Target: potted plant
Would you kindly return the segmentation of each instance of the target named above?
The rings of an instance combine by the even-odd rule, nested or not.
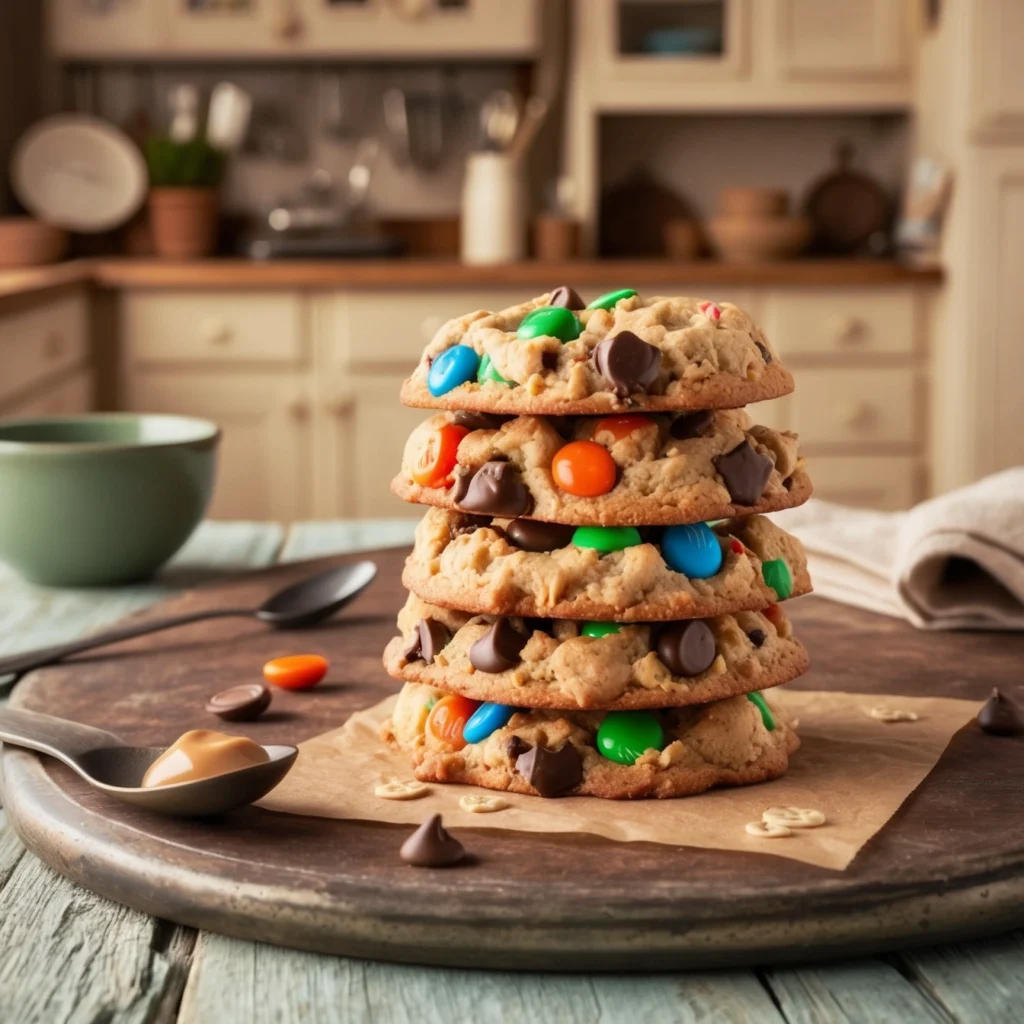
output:
[[[219,189],[224,167],[224,153],[204,138],[194,138],[180,142],[168,136],[148,140],[146,151],[150,180],[149,207],[150,225],[154,248],[159,256],[180,259],[196,258],[212,254],[216,248],[219,206]]]

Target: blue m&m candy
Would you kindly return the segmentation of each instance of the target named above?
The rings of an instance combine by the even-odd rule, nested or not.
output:
[[[661,544],[662,555],[667,565],[691,579],[703,579],[713,576],[721,568],[723,557],[719,540],[712,530],[704,523],[666,527]]]
[[[463,729],[463,739],[468,743],[475,743],[482,742],[495,731],[505,726],[516,712],[516,708],[496,703],[487,702],[480,705],[467,721]]]
[[[440,397],[455,388],[476,378],[480,358],[470,346],[456,345],[444,351],[434,359],[428,374],[428,388],[433,397]]]

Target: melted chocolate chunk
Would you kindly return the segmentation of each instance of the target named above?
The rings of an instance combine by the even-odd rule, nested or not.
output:
[[[441,651],[448,643],[450,639],[450,634],[447,628],[440,622],[432,618],[420,620],[413,638],[402,653],[406,661],[421,659],[428,665],[432,663],[437,653]]]
[[[982,730],[990,734],[1002,736],[1018,736],[1024,734],[1024,719],[1018,706],[1002,694],[998,688],[994,688],[990,697],[977,715],[977,721]]]
[[[774,466],[772,459],[756,451],[748,441],[744,440],[741,444],[726,454],[714,457],[712,461],[723,480],[733,502],[740,505],[753,506],[760,500]]]
[[[215,715],[225,721],[238,722],[254,721],[269,707],[272,698],[269,689],[260,682],[240,685],[223,690],[210,697],[205,706],[206,711]]]
[[[554,289],[549,300],[549,305],[553,307],[564,308],[574,311],[579,311],[584,309],[586,304],[577,292],[572,288],[563,284]]]
[[[490,516],[469,514],[463,514],[450,524],[449,531],[450,536],[453,540],[457,537],[465,534],[472,533],[481,528],[490,526],[492,520]]]
[[[515,764],[516,769],[541,796],[548,797],[557,796],[577,786],[582,781],[583,773],[581,755],[569,741],[557,750],[550,750],[541,746],[535,747],[517,757]]]
[[[568,546],[575,531],[575,527],[532,520],[516,519],[507,526],[506,533],[509,541],[522,550],[533,552],[547,552]]]
[[[545,369],[549,370],[553,370],[557,369],[560,355],[560,352],[554,351],[543,352],[542,359],[542,364]]]
[[[470,649],[469,658],[472,665],[481,672],[498,673],[512,668],[519,664],[521,651],[529,639],[527,635],[514,628],[508,618],[500,617],[482,638],[476,641]]]
[[[594,350],[594,359],[597,370],[610,383],[615,394],[621,398],[635,392],[645,392],[658,376],[661,364],[661,349],[647,343],[631,331],[622,331],[613,337],[604,339]]]
[[[454,413],[453,424],[465,427],[471,431],[483,429],[497,429],[511,417],[467,410],[459,410]]]
[[[678,416],[672,423],[670,429],[671,436],[678,440],[685,440],[699,437],[712,424],[715,418],[715,412],[711,410],[699,410]]]
[[[766,365],[769,365],[774,361],[768,348],[759,341],[755,341],[755,344],[759,351]]]
[[[400,850],[401,859],[409,865],[423,867],[447,867],[458,863],[465,858],[465,847],[443,828],[441,814],[434,814],[406,839]]]
[[[528,513],[533,505],[532,495],[522,481],[518,470],[508,462],[493,460],[484,464],[470,477],[458,477],[456,481],[453,499],[457,504],[468,511],[495,516],[514,518]]]
[[[717,653],[714,635],[708,626],[701,620],[687,620],[672,623],[663,629],[657,636],[656,649],[658,657],[674,675],[686,677],[696,676],[707,669],[714,661]]]
[[[518,736],[514,735],[508,740],[506,747],[506,754],[513,763],[522,755],[532,749],[531,745],[527,743]]]
[[[766,640],[766,633],[760,629],[753,629],[747,634],[749,639],[755,648],[761,648]]]

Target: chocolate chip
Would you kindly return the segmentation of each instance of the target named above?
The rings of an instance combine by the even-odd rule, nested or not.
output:
[[[760,629],[753,629],[747,634],[749,639],[755,648],[761,648],[766,640],[766,633]]]
[[[456,425],[462,426],[471,431],[483,429],[497,429],[511,417],[499,416],[487,413],[467,410],[459,410],[454,413],[452,422]]]
[[[527,743],[518,736],[514,735],[509,738],[506,747],[506,754],[513,763],[522,755],[532,749],[531,745]]]
[[[678,440],[685,440],[698,437],[712,424],[715,418],[715,412],[711,410],[700,410],[682,414],[673,421],[670,428],[671,437]]]
[[[604,339],[594,350],[594,360],[598,372],[609,381],[616,395],[623,398],[634,392],[645,392],[658,376],[661,364],[661,349],[647,343],[631,331],[622,331],[613,337]]]
[[[754,341],[766,365],[770,365],[773,361],[772,355],[765,345],[758,341]]]
[[[542,359],[542,364],[545,369],[550,370],[555,370],[558,365],[560,354],[560,352],[554,351],[543,352]]]
[[[240,685],[223,690],[210,697],[205,706],[206,711],[215,715],[225,721],[255,721],[271,704],[271,694],[267,687],[260,683],[252,683]]]
[[[452,540],[459,536],[475,532],[479,528],[491,526],[492,517],[484,515],[463,514],[449,524],[449,534]]]
[[[401,859],[409,865],[423,867],[445,867],[454,865],[465,859],[465,847],[443,828],[441,814],[434,814],[406,839],[400,850]]]
[[[733,502],[740,505],[754,506],[760,499],[774,466],[772,459],[756,451],[746,439],[735,448],[726,454],[714,457],[712,461],[723,480]]]
[[[696,676],[710,667],[716,656],[716,643],[712,630],[701,620],[686,620],[672,623],[663,629],[657,636],[656,647],[658,657],[674,675],[689,677]]]
[[[990,734],[1004,736],[1016,736],[1024,734],[1024,720],[1017,705],[1002,694],[997,688],[993,688],[992,694],[977,715],[977,721],[982,730]]]
[[[491,673],[503,672],[516,666],[521,661],[520,654],[528,640],[528,636],[514,628],[508,618],[500,617],[482,638],[475,642],[470,649],[469,658],[472,665],[480,671]]]
[[[471,477],[463,490],[461,486],[462,478],[457,478],[453,500],[467,510],[497,516],[505,516],[512,518],[527,514],[533,506],[532,496],[522,481],[518,470],[508,462],[492,460],[480,467]]]
[[[581,782],[583,776],[582,761],[580,754],[569,741],[557,750],[550,750],[539,745],[518,756],[515,763],[516,769],[541,796],[553,797],[573,788]]]
[[[532,520],[516,519],[507,526],[506,531],[509,541],[520,549],[531,552],[547,552],[568,546],[575,531],[575,527]]]
[[[553,290],[548,304],[553,307],[565,308],[574,311],[584,310],[586,304],[576,291],[569,286],[564,285],[558,287]]]
[[[432,618],[420,619],[415,634],[403,652],[403,656],[407,662],[420,658],[428,665],[433,662],[435,657],[448,643],[450,639],[450,634],[447,628],[440,622]]]

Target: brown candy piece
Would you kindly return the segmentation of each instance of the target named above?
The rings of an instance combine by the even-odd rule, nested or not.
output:
[[[464,846],[454,837],[443,828],[441,814],[434,814],[406,839],[400,850],[401,859],[411,866],[424,867],[446,867],[454,865],[464,860],[466,852]]]
[[[521,661],[520,654],[530,637],[516,629],[507,617],[499,617],[484,636],[475,642],[470,649],[469,658],[472,665],[480,671],[491,673],[499,673],[515,667]]]
[[[471,431],[482,429],[497,429],[511,417],[501,416],[481,412],[466,410],[459,410],[454,413],[452,422],[456,425],[462,426]]]
[[[402,653],[407,662],[420,657],[427,665],[432,663],[437,653],[445,647],[450,639],[450,634],[447,628],[440,622],[432,618],[420,619],[416,632],[409,644]]]
[[[675,676],[694,677],[709,668],[716,656],[716,642],[711,630],[703,620],[687,620],[672,623],[661,630],[657,637],[656,646],[657,656]]]
[[[711,410],[700,410],[679,415],[672,423],[670,429],[671,436],[677,440],[685,440],[699,437],[713,422],[716,414]]]
[[[577,292],[571,287],[566,285],[562,285],[553,290],[548,304],[553,307],[564,308],[574,311],[584,310],[586,304]]]
[[[506,527],[506,534],[510,542],[522,550],[533,552],[546,552],[565,547],[570,543],[574,532],[574,527],[532,520],[516,519]]]
[[[516,769],[541,796],[548,797],[557,796],[573,788],[581,782],[583,775],[582,758],[572,743],[566,742],[558,750],[551,750],[541,746],[534,747],[517,757],[515,764]]]
[[[225,721],[239,722],[254,721],[269,707],[272,698],[269,689],[260,682],[240,685],[223,690],[210,697],[205,706],[206,711],[215,715]]]
[[[449,532],[451,539],[467,534],[472,533],[481,528],[491,526],[491,517],[483,515],[463,514],[452,522],[449,528]]]
[[[766,640],[766,634],[763,630],[755,628],[748,633],[748,638],[754,647],[758,648],[762,647]]]
[[[514,518],[527,514],[533,506],[533,500],[516,467],[507,462],[489,461],[479,468],[470,478],[462,477],[457,479],[453,496],[458,505],[468,511],[495,516]]]
[[[1018,706],[1002,694],[997,688],[993,688],[992,694],[977,715],[977,721],[982,730],[989,734],[1003,736],[1018,736],[1024,734],[1024,719]]]
[[[736,504],[750,506],[755,505],[760,499],[774,466],[772,459],[756,451],[749,441],[745,440],[727,454],[713,457],[712,461],[718,473],[722,476],[732,501]]]
[[[531,745],[514,734],[508,741],[506,747],[506,753],[510,760],[514,762],[518,759],[518,757],[532,749]]]
[[[773,361],[772,355],[766,346],[759,341],[755,341],[755,344],[759,351],[766,365],[770,365]]]
[[[612,385],[612,389],[618,397],[623,397],[636,392],[645,392],[658,376],[661,364],[661,350],[645,342],[631,331],[622,331],[614,336],[603,340],[594,350],[594,359],[597,370]]]

